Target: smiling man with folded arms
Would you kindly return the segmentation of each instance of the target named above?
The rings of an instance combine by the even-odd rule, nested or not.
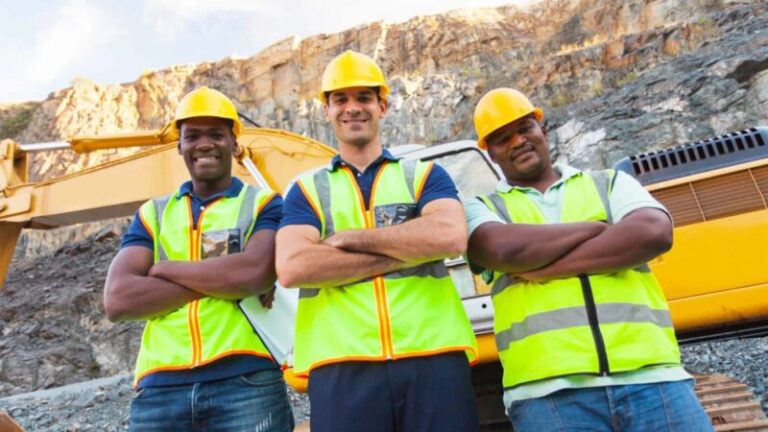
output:
[[[711,426],[693,391],[693,379],[681,368],[679,351],[666,300],[646,262],[671,248],[673,223],[665,209],[629,175],[611,170],[585,172],[569,166],[551,163],[542,110],[533,106],[526,96],[512,88],[490,90],[478,103],[474,117],[479,145],[501,169],[504,176],[494,192],[468,201],[465,205],[470,235],[468,257],[475,268],[482,267],[492,284],[496,343],[503,369],[504,402],[515,432],[578,431],[711,431]]]
[[[301,288],[296,328],[295,371],[309,376],[312,430],[321,432],[472,431],[479,427],[470,375],[470,363],[476,359],[476,344],[470,323],[442,260],[463,253],[467,243],[464,216],[454,183],[442,168],[431,163],[401,160],[382,147],[379,124],[387,111],[389,89],[380,68],[370,57],[349,50],[334,58],[324,71],[320,98],[325,106],[325,114],[337,137],[339,152],[329,166],[302,176],[286,196],[283,221],[277,236],[277,272],[282,286]]]

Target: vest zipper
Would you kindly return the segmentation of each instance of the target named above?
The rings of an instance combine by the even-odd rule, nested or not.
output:
[[[585,302],[585,307],[591,331],[593,336],[599,363],[599,374],[606,377],[610,372],[604,340],[599,327],[599,321],[597,315],[596,307],[590,281],[588,275],[578,275],[579,278]]]
[[[376,300],[383,356],[387,359],[393,359],[393,348],[390,323],[386,295],[386,285],[383,276],[378,276],[373,278],[373,283]],[[354,174],[348,167],[342,167],[351,178],[351,182],[357,191],[363,213],[366,230],[375,228],[374,213],[373,208],[374,198],[380,176],[387,164],[384,161],[380,166],[375,176],[371,191],[367,208],[366,207],[362,194]]]
[[[189,330],[192,343],[192,366],[197,368],[202,362],[202,338],[199,319],[199,307],[200,299],[192,301],[189,305],[188,314]],[[194,220],[193,215],[191,198],[187,196],[188,209],[191,226],[189,242],[190,247],[189,256],[191,261],[201,261],[201,256],[202,230],[198,229],[202,225],[202,221],[205,213],[211,206],[223,197],[218,198],[208,204],[200,213],[197,220]]]

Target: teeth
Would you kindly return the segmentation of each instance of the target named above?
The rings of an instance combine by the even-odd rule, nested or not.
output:
[[[216,157],[201,157],[196,159],[198,160],[196,161],[201,161],[205,162],[214,161],[216,160]]]

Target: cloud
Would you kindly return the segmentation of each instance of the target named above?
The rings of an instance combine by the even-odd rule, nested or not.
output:
[[[57,8],[40,17],[39,24],[30,40],[18,40],[4,41],[0,51],[4,58],[13,58],[15,68],[3,71],[0,77],[4,81],[13,83],[12,88],[4,88],[0,94],[0,100],[5,100],[26,97],[33,92],[37,93],[42,88],[54,88],[64,76],[87,72],[89,63],[98,61],[101,53],[119,33],[110,23],[109,16],[87,0],[67,0]]]
[[[214,14],[227,13],[250,13],[263,12],[269,7],[278,7],[278,5],[267,6],[267,0],[219,0],[215,1],[209,0],[143,0],[144,19],[149,21],[157,34],[161,37],[171,40],[175,39],[177,35],[184,31],[190,22],[201,22]]]
[[[74,66],[94,57],[95,52],[108,45],[110,40],[119,33],[104,24],[108,21],[107,15],[86,0],[69,0],[60,7],[51,23],[47,26],[41,26],[35,37],[35,43],[30,61],[31,67],[29,78],[36,82],[48,82],[70,69]]]

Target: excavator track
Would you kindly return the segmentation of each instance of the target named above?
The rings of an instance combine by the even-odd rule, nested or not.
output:
[[[710,418],[716,432],[753,431],[768,431],[768,419],[759,402],[745,384],[724,375],[702,375],[696,374],[696,394]]]

